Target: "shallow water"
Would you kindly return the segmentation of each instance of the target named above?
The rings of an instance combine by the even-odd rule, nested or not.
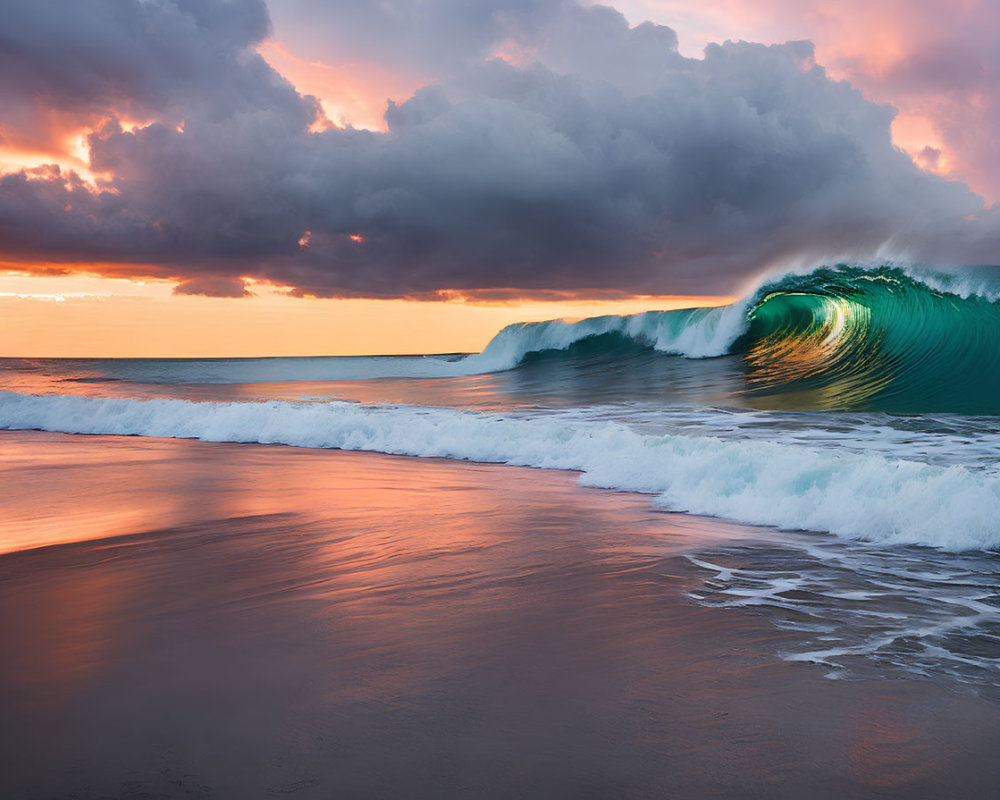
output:
[[[689,561],[690,553],[773,553],[789,544],[784,533],[691,515],[657,512],[643,495],[585,490],[564,472],[287,447],[28,432],[2,432],[3,480],[16,513],[0,520],[0,539],[17,547],[25,531],[72,543],[0,554],[0,796],[23,798],[116,798],[413,797],[820,798],[987,797],[999,788],[997,703],[987,696],[928,680],[831,681],[823,678],[829,667],[784,663],[774,655],[801,646],[803,637],[757,616],[693,603],[707,574]]]
[[[780,655],[787,660],[807,662],[829,667],[828,678],[845,679],[914,677],[948,683],[954,681],[992,691],[1000,686],[1000,556],[994,553],[949,555],[918,547],[874,548],[855,543],[848,545],[828,537],[787,533],[769,544],[729,545],[689,554],[687,558],[707,576],[689,595],[696,601],[709,606],[742,609],[763,616],[780,629],[796,633],[796,641],[785,643]]]

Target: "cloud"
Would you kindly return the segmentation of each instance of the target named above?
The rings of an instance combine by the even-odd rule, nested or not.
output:
[[[0,28],[0,144],[34,146],[64,132],[67,125],[114,117],[175,124],[194,112],[217,117],[229,116],[250,106],[269,107],[290,116],[314,114],[314,105],[302,97],[249,48],[270,33],[270,22],[264,0],[47,0],[43,3],[15,0],[4,4],[3,24]]]
[[[224,297],[231,298],[252,296],[244,281],[238,278],[231,278],[207,276],[203,276],[185,280],[177,284],[172,291],[174,295],[195,295],[211,297]]]
[[[1000,50],[995,32],[1000,28],[1000,5],[986,0],[972,0],[958,4],[937,0],[915,4],[898,0],[886,3],[865,5],[859,2],[844,18],[855,16],[868,23],[869,35],[852,47],[842,47],[836,38],[840,27],[830,28],[831,40],[825,49],[833,67],[875,98],[892,99],[903,111],[929,120],[948,156],[948,164],[993,199],[1000,198],[1000,165],[994,155],[1000,147],[1000,98],[996,92],[1000,75]],[[866,56],[863,47],[881,56]]]
[[[682,20],[687,25],[685,44],[706,36],[713,39],[740,38],[774,42],[786,38],[809,38],[817,44],[817,57],[835,77],[846,79],[876,101],[891,102],[901,111],[906,127],[897,125],[897,135],[915,153],[927,145],[945,150],[937,169],[953,170],[993,200],[1000,199],[1000,162],[994,155],[1000,147],[1000,98],[996,90],[1000,76],[1000,49],[996,45],[1000,21],[1000,5],[993,0],[918,0],[839,0],[834,4],[810,0],[717,0],[711,4],[693,0],[622,0],[626,7],[657,18]]]
[[[292,43],[296,51],[317,60],[374,61],[396,69],[436,76],[452,73],[493,55],[498,45],[512,40],[529,43],[554,21],[563,17],[566,9],[575,10],[579,5],[573,0],[461,0],[381,0],[377,2],[359,2],[355,0],[282,0],[272,4],[271,10],[279,37]]]
[[[190,52],[169,38],[199,32],[217,51],[211,60],[151,61],[141,82],[115,85],[125,109],[140,103],[163,118],[129,131],[112,119],[89,137],[92,170],[106,176],[96,188],[61,170],[25,172],[0,177],[0,247],[9,259],[144,263],[143,273],[181,281],[180,292],[237,292],[244,278],[274,282],[302,295],[390,297],[484,292],[619,291],[642,293],[731,292],[756,271],[785,259],[860,258],[886,252],[933,261],[982,262],[996,257],[998,220],[964,184],[929,175],[891,145],[892,107],[872,103],[846,83],[829,80],[806,41],[768,47],[738,42],[710,46],[701,60],[679,56],[673,31],[660,25],[629,26],[613,9],[565,3],[510,3],[502,33],[519,28],[515,21],[545,12],[546,23],[526,40],[535,55],[517,64],[475,58],[386,110],[387,133],[335,128],[313,134],[314,101],[300,96],[251,50],[267,23],[235,25],[225,15],[226,2],[176,3],[150,3],[178,25],[156,29],[164,53]],[[497,21],[481,9],[455,25]],[[101,91],[108,109],[117,108],[114,91]],[[497,38],[489,24],[476,43]],[[88,39],[73,43],[84,62]],[[236,3],[253,20],[254,3]],[[379,14],[406,7],[379,3]]]

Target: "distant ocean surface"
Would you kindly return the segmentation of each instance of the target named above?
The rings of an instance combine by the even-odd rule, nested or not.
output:
[[[582,485],[649,494],[655,506],[763,526],[760,545],[725,546],[689,555],[705,579],[693,602],[747,608],[800,635],[800,644],[782,657],[826,664],[831,677],[912,675],[981,686],[1000,686],[1000,297],[1000,279],[986,270],[956,275],[888,266],[837,266],[771,280],[732,306],[512,325],[498,333],[482,353],[414,356],[180,360],[0,359],[0,428],[274,444],[457,459],[579,471]]]

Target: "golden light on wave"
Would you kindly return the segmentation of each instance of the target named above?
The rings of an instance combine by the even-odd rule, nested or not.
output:
[[[754,343],[744,358],[749,368],[748,381],[756,394],[769,397],[767,405],[792,408],[801,407],[801,403],[826,408],[856,406],[891,383],[894,373],[880,349],[881,333],[873,327],[871,309],[842,297],[820,296],[790,292],[771,295],[757,311],[766,310],[767,303],[780,303],[790,298],[812,303],[810,322],[790,316],[780,320],[771,331]]]

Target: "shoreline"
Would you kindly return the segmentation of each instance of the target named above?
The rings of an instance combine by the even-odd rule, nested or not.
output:
[[[775,529],[723,517],[659,508],[651,502],[658,492],[598,487],[577,483],[584,470],[509,464],[491,461],[306,446],[267,442],[217,442],[198,439],[91,433],[67,433],[56,431],[0,429],[0,477],[16,481],[18,470],[51,470],[49,486],[41,487],[49,504],[70,501],[78,507],[83,506],[85,519],[72,519],[81,531],[70,534],[49,534],[51,538],[24,535],[8,517],[0,522],[0,558],[22,552],[152,535],[201,520],[200,511],[193,514],[162,507],[157,509],[158,524],[148,527],[149,511],[145,504],[130,508],[119,505],[109,512],[109,495],[123,499],[119,483],[128,473],[120,467],[140,467],[150,472],[140,489],[149,492],[151,481],[172,476],[178,483],[177,466],[205,460],[223,468],[227,454],[278,453],[275,457],[306,461],[340,457],[374,463],[378,462],[468,466],[487,473],[520,473],[517,482],[532,486],[532,475],[543,474],[539,481],[565,485],[583,497],[608,495],[629,498],[638,503],[639,512],[692,520],[684,525],[704,536],[706,530],[724,529],[728,536],[743,539]],[[96,476],[87,493],[76,490],[69,497],[64,493],[65,471],[74,469],[89,470],[96,468],[105,474]],[[27,489],[38,491],[40,486],[35,482],[14,492],[25,505],[21,509],[22,528],[38,527],[46,518],[37,516]],[[32,463],[36,449],[57,452],[55,465],[42,461]],[[271,497],[266,507],[285,509],[287,497]],[[186,487],[177,484],[169,490],[159,486],[154,492],[162,496]],[[108,458],[107,448],[123,457],[119,460]]]
[[[0,527],[23,521],[33,505],[47,532],[62,524],[94,532],[102,524],[89,507],[50,505],[55,488],[114,513],[104,520],[121,532],[143,520],[149,531],[0,554],[0,776],[0,795],[23,798],[74,798],[455,797],[887,798],[989,796],[1000,788],[1000,715],[995,702],[922,680],[831,681],[818,666],[782,662],[776,654],[795,637],[753,614],[695,605],[684,593],[701,581],[682,553],[729,541],[752,543],[767,531],[711,518],[656,511],[645,496],[585,488],[566,472],[355,452],[23,432],[20,463],[5,449],[4,476],[22,475],[16,510]]]

